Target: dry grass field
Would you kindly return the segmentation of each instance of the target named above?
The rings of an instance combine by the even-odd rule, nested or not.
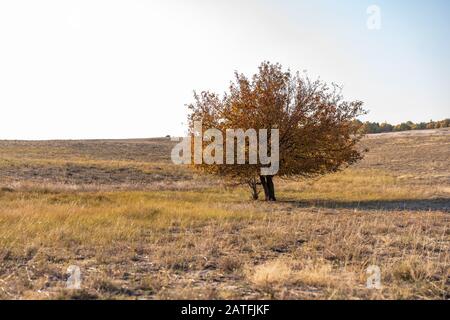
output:
[[[186,168],[172,165],[169,159],[172,142],[168,139],[99,141],[0,141],[0,299],[235,299],[450,299],[450,130],[373,135],[364,138],[363,145],[370,150],[362,162],[339,173],[308,181],[276,181],[278,203],[252,202],[245,188],[225,188],[215,179],[196,175]],[[66,289],[67,269],[70,265],[80,266],[82,278],[81,290]],[[372,264],[381,268],[382,289],[366,288],[367,269]]]

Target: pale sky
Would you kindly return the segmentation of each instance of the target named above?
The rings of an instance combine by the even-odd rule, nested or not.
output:
[[[263,60],[278,62],[292,70],[307,70],[310,76],[344,85],[345,98],[362,100],[371,113],[362,120],[392,122],[437,120],[450,117],[450,2],[443,0],[425,1],[303,0],[178,0],[64,1],[0,0],[0,139],[134,138],[185,134],[186,104],[192,101],[192,91],[205,89],[221,92],[226,90],[235,70],[252,75]],[[381,30],[369,30],[366,23],[369,16],[365,10],[373,4],[381,8]]]

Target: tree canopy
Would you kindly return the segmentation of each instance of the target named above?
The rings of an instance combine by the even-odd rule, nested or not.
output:
[[[312,177],[340,170],[363,157],[356,146],[362,135],[358,132],[360,124],[354,120],[365,112],[362,101],[345,101],[341,93],[341,88],[334,84],[330,86],[320,80],[311,81],[306,75],[285,70],[278,64],[263,62],[259,67],[258,72],[250,78],[237,72],[227,91],[223,96],[207,91],[194,94],[194,102],[188,105],[190,111],[188,119],[190,131],[193,136],[194,122],[201,121],[204,130],[214,127],[224,133],[228,129],[241,129],[245,131],[249,129],[279,129],[279,167],[278,176],[284,178]],[[224,162],[220,164],[194,164],[194,167],[205,172],[223,177],[227,182],[247,184],[251,187],[253,198],[258,198],[258,185],[262,185],[266,200],[275,200],[275,193],[273,185],[272,175],[263,176],[260,171],[261,164],[228,165]],[[206,147],[209,141],[204,141]],[[247,146],[246,152],[247,156],[249,151]]]

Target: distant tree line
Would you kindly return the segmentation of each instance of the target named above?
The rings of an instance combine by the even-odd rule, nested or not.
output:
[[[359,132],[365,134],[369,134],[391,132],[395,132],[413,130],[437,129],[450,127],[450,119],[446,119],[439,121],[432,121],[426,122],[414,123],[410,121],[395,125],[392,125],[386,122],[381,123],[368,121],[363,123],[359,120],[354,120],[356,125],[360,127]]]

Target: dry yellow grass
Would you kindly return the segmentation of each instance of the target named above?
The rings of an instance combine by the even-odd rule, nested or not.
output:
[[[433,164],[433,157],[418,158],[421,146],[427,150],[429,143],[442,143],[438,158],[445,154],[450,155],[449,146],[435,137],[423,136],[417,152],[408,154],[406,137],[400,137],[398,156],[390,153],[391,141],[384,150],[378,139],[367,142],[374,145],[376,154],[369,153],[367,160],[354,168],[312,181],[277,181],[278,203],[250,202],[247,190],[241,188],[225,189],[212,180],[186,173],[186,180],[179,174],[187,169],[173,168],[159,155],[145,160],[136,144],[154,148],[154,142],[131,141],[128,149],[125,141],[117,142],[114,153],[105,148],[95,153],[101,142],[84,143],[47,142],[53,149],[46,153],[41,145],[21,143],[2,149],[0,197],[0,299],[95,298],[146,298],[167,299],[178,298],[371,299],[449,299],[450,201],[447,190],[450,186],[441,165],[450,158],[440,160],[425,173],[423,164],[406,171],[403,166],[417,160]],[[69,265],[79,265],[82,275],[82,290],[65,289]],[[372,264],[381,268],[382,289],[366,289],[367,269]],[[95,182],[67,177],[68,164],[85,168],[82,174],[92,178],[99,168],[115,171],[102,171]],[[119,172],[130,167],[148,171],[149,178],[140,183],[141,173],[135,173],[136,181],[125,181]],[[381,156],[387,165],[372,165]],[[5,159],[15,159],[13,168]],[[55,173],[44,178],[42,172]],[[19,160],[21,151],[28,155]],[[163,175],[161,180],[156,180],[155,175]]]

